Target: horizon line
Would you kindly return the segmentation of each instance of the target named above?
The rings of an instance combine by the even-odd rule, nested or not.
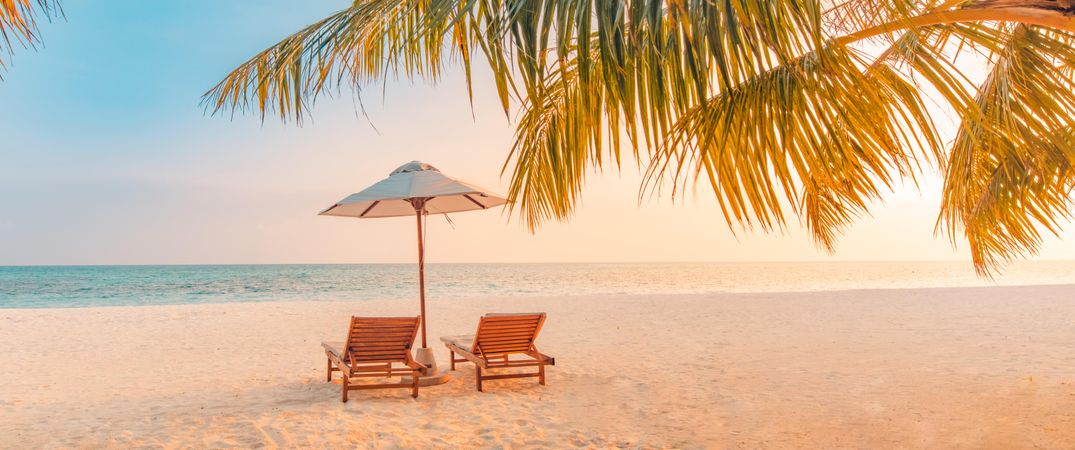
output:
[[[620,261],[518,261],[511,262],[501,261],[475,262],[448,261],[440,262],[426,262],[426,266],[435,265],[546,265],[569,264],[819,264],[906,263],[960,263],[973,264],[971,260],[948,259],[924,260],[895,259],[891,260],[837,260],[831,261],[817,260],[662,260],[646,261],[642,260]],[[0,264],[0,268],[61,267],[183,267],[206,266],[341,266],[368,265],[416,265],[418,262],[373,262],[277,263],[143,263],[91,264]],[[1029,262],[1075,262],[1075,259],[1023,259],[1009,262],[1005,264]]]

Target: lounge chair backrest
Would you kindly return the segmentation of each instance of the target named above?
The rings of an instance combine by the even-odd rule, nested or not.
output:
[[[481,318],[472,348],[475,352],[487,357],[519,353],[526,353],[532,350],[536,339],[546,317],[546,313],[529,313],[525,314],[487,314]]]
[[[405,361],[415,339],[420,322],[420,317],[352,317],[347,340],[347,345],[345,358],[352,363],[400,362]]]

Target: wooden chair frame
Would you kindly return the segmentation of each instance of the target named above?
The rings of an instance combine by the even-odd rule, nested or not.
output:
[[[537,377],[540,385],[546,385],[545,372],[545,365],[555,365],[555,359],[540,352],[534,344],[546,318],[545,312],[536,314],[489,314],[481,318],[470,351],[449,341],[444,343],[450,351],[451,361],[451,370],[455,370],[456,363],[469,361],[475,364],[477,390],[483,393],[483,381],[490,380]],[[481,371],[499,368],[516,368],[518,367],[537,367],[537,372],[493,375],[483,375]],[[523,355],[529,358],[512,360],[510,355]],[[528,323],[536,320],[536,324]],[[457,359],[457,354],[463,358]]]
[[[420,317],[361,317],[353,316],[346,340],[338,351],[343,354],[337,355],[332,351],[334,347],[329,343],[322,343],[327,358],[326,373],[326,381],[331,383],[333,372],[340,372],[342,379],[341,398],[342,402],[348,402],[348,391],[355,390],[398,388],[411,388],[413,398],[418,398],[420,376],[425,374],[427,368],[414,360],[410,352],[420,324]],[[352,384],[352,379],[370,377],[386,377],[411,376],[411,383],[367,384]],[[393,367],[400,363],[405,367]]]

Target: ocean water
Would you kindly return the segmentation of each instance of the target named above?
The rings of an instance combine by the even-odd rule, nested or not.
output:
[[[1008,266],[1002,274],[991,281],[977,277],[968,262],[720,263],[455,264],[432,264],[427,266],[427,295],[431,298],[588,295],[685,294],[720,292],[779,292],[858,289],[1053,284],[1075,284],[1075,261],[1021,262]],[[363,265],[202,265],[174,266],[0,266],[0,308],[38,308],[312,300],[317,301],[412,298],[417,296],[416,266],[401,264],[371,264]]]

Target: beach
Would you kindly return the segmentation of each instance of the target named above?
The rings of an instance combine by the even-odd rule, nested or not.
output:
[[[0,0],[0,350],[0,450],[73,449],[967,449],[1075,449],[1075,5],[1075,0],[619,2],[256,1],[132,1]]]
[[[343,340],[350,315],[416,315],[415,300],[284,302],[0,310],[0,448],[278,448],[355,446],[365,448],[451,447],[558,448],[1071,448],[1075,443],[1075,285],[1048,285],[765,293],[434,298],[429,301],[429,334],[441,366],[446,369],[448,355],[437,335],[472,333],[479,316],[486,312],[545,311],[549,316],[537,346],[557,360],[544,387],[532,379],[489,381],[483,394],[474,389],[474,365],[461,363],[450,384],[423,388],[416,400],[405,390],[354,391],[346,404],[340,402],[338,384],[326,384],[321,340]]]

